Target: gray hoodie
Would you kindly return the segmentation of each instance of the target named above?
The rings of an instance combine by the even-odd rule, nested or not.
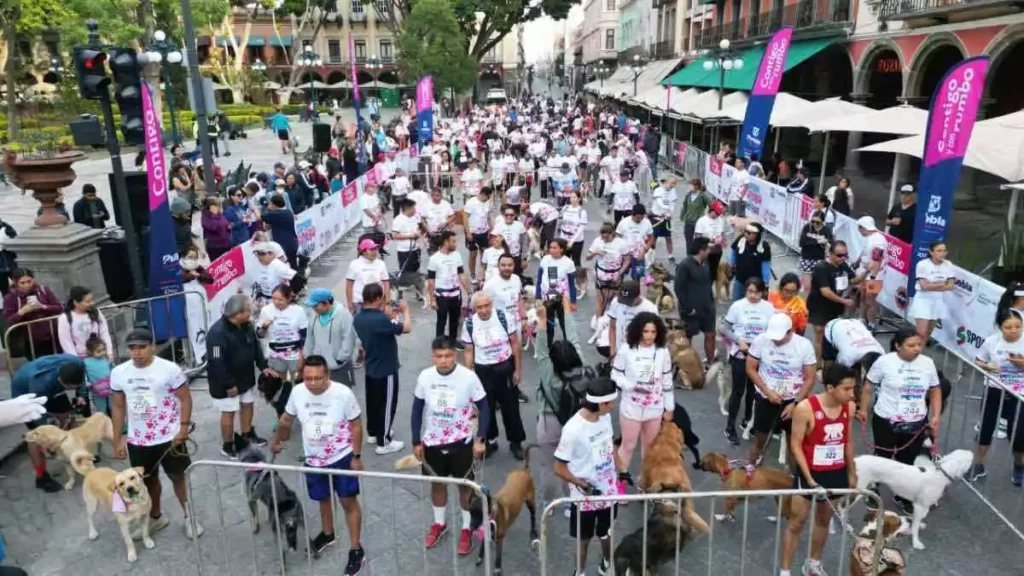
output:
[[[303,351],[304,356],[321,355],[326,359],[329,370],[334,370],[340,365],[350,362],[354,351],[355,343],[355,332],[353,326],[353,318],[346,308],[336,304],[329,320],[324,324],[320,315],[314,313],[310,323]]]

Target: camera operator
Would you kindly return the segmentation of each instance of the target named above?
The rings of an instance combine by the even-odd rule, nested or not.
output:
[[[568,294],[570,299],[572,312],[576,311],[577,288],[575,282],[575,265],[570,257],[566,256],[568,245],[567,241],[563,239],[552,239],[548,245],[549,253],[541,260],[535,287],[535,297],[539,300],[543,300],[548,308],[547,336],[549,341],[553,341],[555,330],[555,316],[562,327],[563,335],[565,335],[565,316],[560,304],[563,294]]]

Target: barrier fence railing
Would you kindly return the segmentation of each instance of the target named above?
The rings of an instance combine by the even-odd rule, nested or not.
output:
[[[698,573],[693,559],[687,559],[685,572],[680,557],[680,541],[696,528],[684,526],[686,519],[683,510],[686,501],[710,500],[705,519],[709,527],[706,575],[721,574],[715,571],[714,547],[716,518],[725,509],[716,507],[720,500],[735,499],[742,505],[742,526],[739,575],[744,576],[747,560],[748,531],[750,519],[750,502],[752,498],[769,497],[776,498],[773,574],[779,573],[781,539],[784,529],[784,505],[788,497],[823,496],[826,492],[820,488],[797,490],[766,490],[687,492],[560,498],[549,503],[543,511],[540,530],[541,564],[540,576],[556,573],[548,566],[549,539],[551,531],[547,521],[567,504],[577,506],[583,502],[628,503],[643,503],[642,526],[635,531],[642,534],[642,565],[646,567],[649,547],[648,518],[651,505],[669,505],[674,508],[675,551],[673,575]],[[846,508],[841,506],[838,520],[842,527],[837,570],[829,573],[843,574],[848,552],[847,539],[849,534]],[[828,495],[840,497],[860,496],[878,506],[878,518],[884,515],[883,503],[877,494],[868,490],[839,489],[826,491]],[[883,530],[877,530],[873,538],[870,575],[877,574],[878,561],[884,544]],[[815,524],[813,520],[818,506],[830,506],[827,502],[814,498],[805,524],[810,525],[807,541],[809,547],[814,535]],[[616,539],[616,519],[613,513],[609,533],[612,555],[609,562],[615,567]],[[577,539],[573,551],[577,573],[582,572]],[[576,533],[580,534],[580,515],[577,515]],[[694,511],[698,516],[703,514],[694,503]]]
[[[143,327],[149,330],[162,354],[172,361],[180,365],[187,375],[194,375],[206,367],[205,353],[194,349],[192,335],[206,333],[209,327],[209,319],[205,301],[200,293],[188,291],[179,292],[102,306],[97,309],[107,324],[113,350],[108,350],[108,354],[118,360],[128,358],[128,350],[122,340],[129,330],[138,327]],[[3,333],[3,347],[7,351],[6,368],[12,376],[16,370],[14,361],[21,358],[32,359],[52,353],[74,353],[62,351],[58,334],[58,321],[68,313],[64,312],[56,315],[13,324]],[[43,344],[47,342],[53,343],[53,350]],[[201,311],[198,317],[190,311]],[[194,306],[188,306],[191,298]]]
[[[379,558],[386,555],[378,548],[373,550],[370,545],[390,542],[395,564],[393,571],[389,566],[382,574],[402,574],[402,564],[398,552],[409,539],[399,534],[402,529],[425,527],[430,523],[410,523],[414,506],[430,507],[431,484],[470,489],[481,502],[488,502],[482,485],[466,479],[433,477],[414,474],[346,470],[263,463],[200,460],[192,463],[185,473],[191,520],[206,523],[206,538],[192,540],[192,549],[199,576],[210,574],[225,576],[232,574],[231,567],[239,567],[246,563],[241,556],[248,556],[253,570],[247,574],[265,574],[269,562],[276,562],[282,576],[302,569],[286,561],[281,530],[274,531],[274,547],[258,547],[255,532],[248,529],[250,549],[244,550],[236,540],[229,541],[229,532],[236,524],[252,528],[252,518],[238,520],[237,513],[249,514],[247,498],[248,484],[270,481],[273,508],[267,511],[262,504],[257,504],[257,514],[274,522],[283,494],[279,494],[276,478],[297,491],[296,497],[301,508],[304,530],[300,530],[299,549],[300,553],[304,536],[308,542],[313,537],[304,531],[318,532],[319,518],[308,513],[305,492],[305,473],[329,475],[333,486],[335,477],[356,477],[360,483],[359,499],[362,509],[362,538],[368,557]],[[483,566],[459,571],[458,537],[448,536],[452,546],[452,565],[434,573],[430,568],[438,563],[423,545],[422,563],[415,567],[419,574],[439,574],[480,573],[490,576],[492,558],[489,509],[482,505],[482,526],[485,531]],[[368,512],[386,499],[391,500],[387,516],[391,526],[390,538],[366,538],[366,534],[372,523]],[[195,509],[196,494],[205,482],[199,476],[204,472],[212,472],[212,487],[217,505],[217,511]],[[420,486],[419,501],[408,504],[402,501],[400,510],[396,508],[396,482]],[[223,563],[208,571],[203,545],[215,540],[219,541]],[[330,492],[331,506],[334,511],[334,533],[336,538],[348,533],[337,528],[345,525],[338,496],[333,488]],[[305,555],[306,569],[310,575],[326,573],[321,565],[314,571],[314,562],[321,561],[306,546]],[[221,474],[234,476],[241,486],[240,490],[222,489]],[[454,495],[449,492],[447,509],[460,510],[457,489]],[[342,555],[345,546],[339,543],[335,551],[341,567],[345,566],[346,560]],[[210,522],[213,515],[217,516],[216,535],[210,539]],[[276,557],[272,559],[259,552],[275,549]],[[417,497],[411,490],[400,493],[403,498]],[[383,492],[375,491],[380,484],[386,484],[389,489]],[[234,523],[229,525],[227,514],[235,514]],[[422,544],[422,531],[415,535]],[[428,508],[428,522],[434,521]],[[374,573],[371,563],[367,573]]]

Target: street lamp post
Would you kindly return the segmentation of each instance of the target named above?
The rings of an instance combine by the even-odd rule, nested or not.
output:
[[[630,67],[631,72],[633,76],[633,97],[637,96],[637,84],[639,76],[645,71],[646,67],[644,63],[642,62],[639,54],[633,56],[633,61]]]
[[[703,64],[703,68],[707,71],[711,71],[717,67],[719,70],[719,86],[718,111],[722,109],[724,93],[725,73],[730,70],[739,70],[744,66],[743,59],[739,58],[739,53],[730,49],[730,41],[726,38],[721,40],[718,48],[710,52]]]
[[[303,54],[300,60],[301,64],[308,69],[321,66],[322,62],[321,56],[315,53],[311,45],[306,45],[304,49]],[[318,118],[316,111],[317,102],[314,82],[312,74],[307,70],[309,74],[310,94],[312,105],[312,114],[310,121],[315,123]]]
[[[376,82],[378,77],[377,73],[382,67],[382,62],[377,56],[371,55],[367,58],[364,68],[370,71],[373,82]],[[376,114],[379,118],[379,105],[375,106],[374,100],[367,103],[372,116]],[[378,87],[377,97],[379,100],[380,93]]]
[[[603,83],[609,71],[607,67],[602,64],[601,66],[597,68],[597,74],[600,82],[600,86],[603,90]]]
[[[147,62],[160,65],[160,76],[166,87],[168,108],[170,117],[172,138],[173,144],[180,144],[181,140],[178,130],[174,107],[172,82],[170,74],[161,63],[166,62],[172,65],[179,65],[183,63],[184,59],[180,50],[172,43],[168,41],[166,33],[162,30],[155,30],[152,39],[145,54]]]

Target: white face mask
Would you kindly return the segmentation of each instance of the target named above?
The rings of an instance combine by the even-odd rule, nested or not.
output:
[[[199,268],[200,264],[197,259],[188,258],[184,258],[179,261],[181,266],[184,270],[191,271],[197,270]]]

